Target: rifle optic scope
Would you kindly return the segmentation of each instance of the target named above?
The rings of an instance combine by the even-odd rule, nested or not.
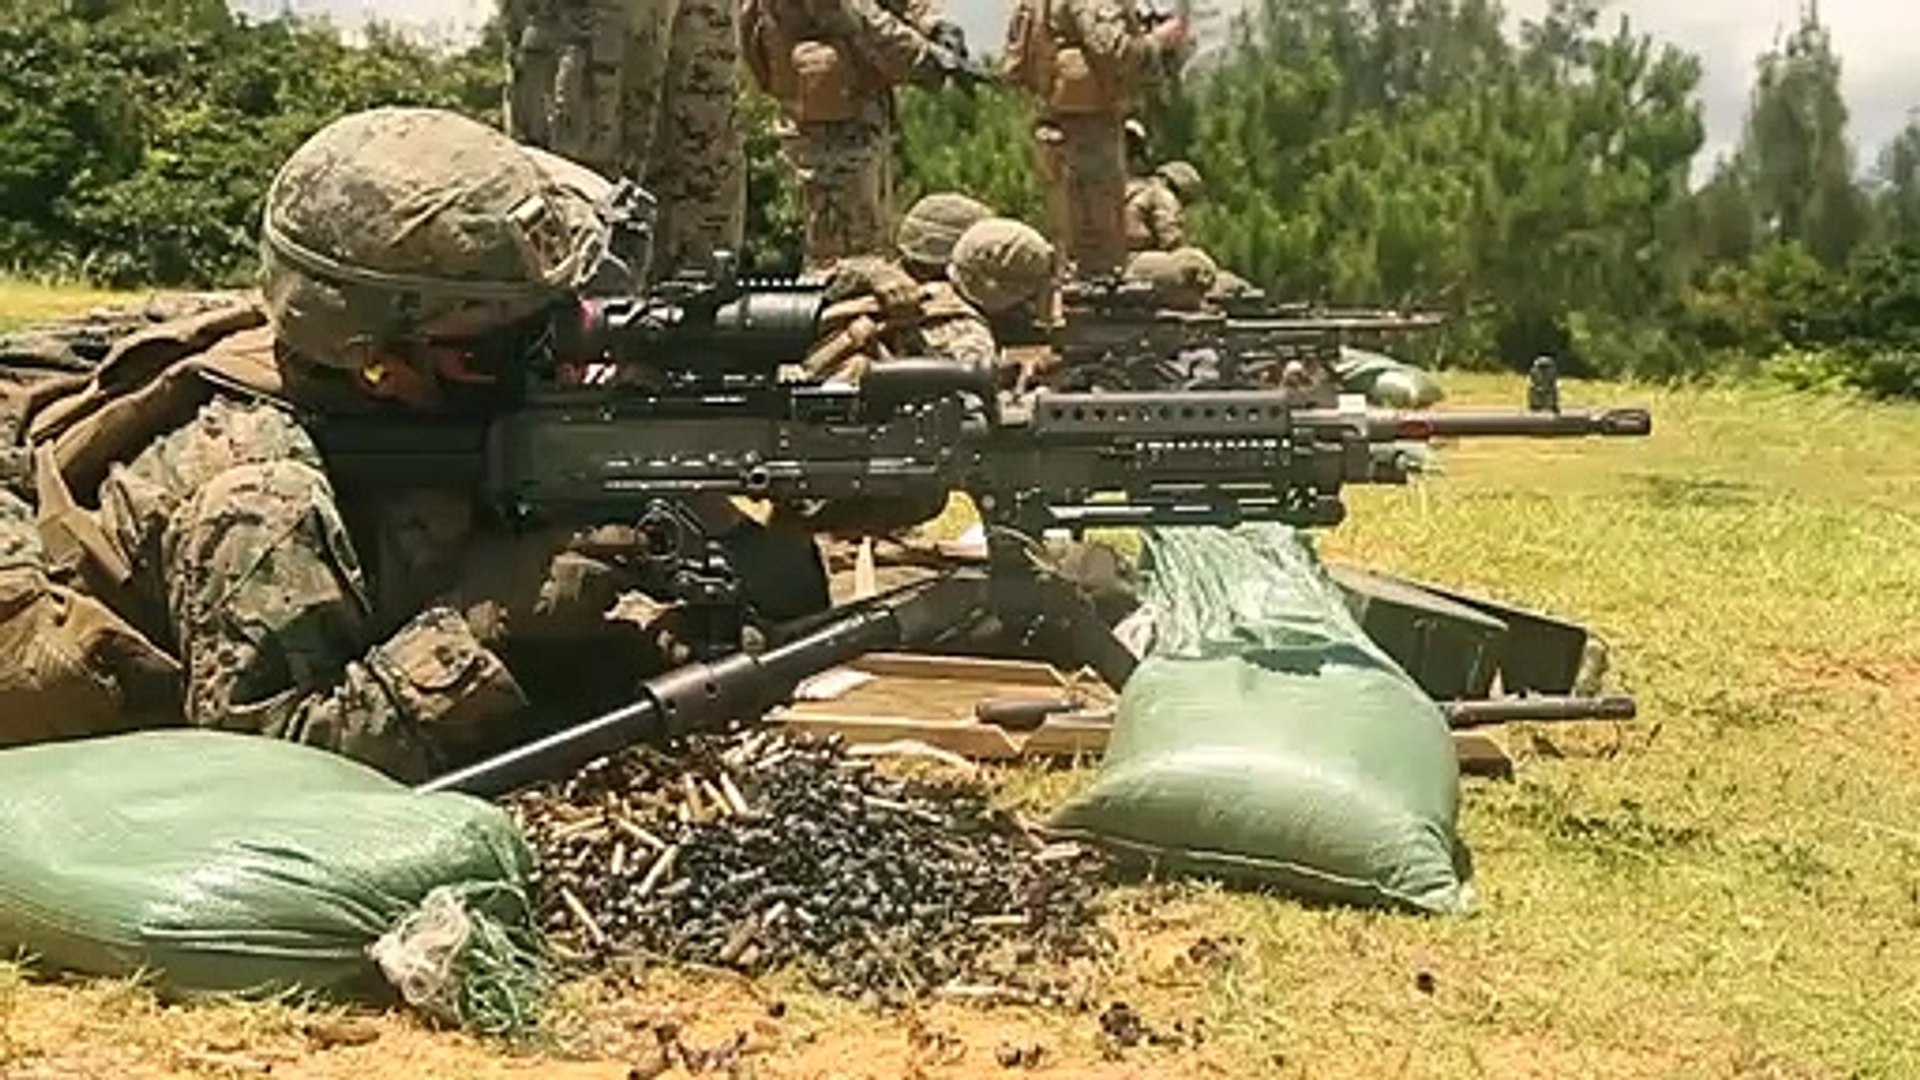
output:
[[[799,362],[817,340],[825,287],[809,283],[777,282],[745,285],[734,289],[704,288],[639,297],[589,298],[579,302],[576,320],[561,319],[558,351],[564,362],[604,362],[717,372],[770,372],[781,364]]]

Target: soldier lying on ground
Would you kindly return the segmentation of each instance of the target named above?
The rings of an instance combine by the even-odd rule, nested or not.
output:
[[[927,240],[910,231],[918,258],[910,264],[870,258],[844,261],[835,271],[828,292],[830,306],[823,312],[821,341],[806,359],[806,371],[812,378],[856,381],[871,363],[897,356],[941,356],[992,369],[1000,363],[995,327],[1029,326],[1050,293],[1054,249],[1036,230],[1008,218],[982,218],[963,229],[950,245],[951,257],[938,277],[929,272],[944,241]],[[932,195],[921,203],[946,198]]]
[[[948,243],[907,229],[915,257],[912,273],[903,264],[873,258],[843,260],[830,281],[820,340],[803,363],[808,379],[857,382],[873,363],[901,357],[942,357],[974,365],[998,379],[1002,355],[995,336],[1012,328],[1030,329],[1052,292],[1054,249],[1036,230],[1011,219],[986,217],[965,228],[950,245],[951,258],[940,278],[930,274],[931,262]],[[860,532],[885,533],[906,529],[938,515],[946,504],[944,493],[928,501],[852,500],[826,508],[785,508],[775,517],[794,529],[841,533],[857,523]],[[923,200],[914,210],[924,212],[944,206],[970,216],[973,211],[952,201],[955,197],[936,195]]]
[[[386,108],[337,121],[294,152],[271,186],[263,227],[264,298],[123,341],[94,376],[29,403],[26,436],[39,506],[0,492],[0,744],[102,733],[150,724],[184,723],[277,736],[340,752],[405,779],[421,778],[528,733],[529,723],[574,720],[626,699],[636,672],[661,662],[672,620],[633,594],[619,560],[564,530],[507,531],[470,490],[449,486],[375,498],[335,484],[306,427],[307,417],[374,412],[483,414],[497,398],[497,374],[543,349],[554,302],[617,267],[592,174],[448,112]],[[694,507],[733,555],[756,611],[774,621],[816,610],[827,601],[823,569],[810,536],[770,532],[721,503]]]

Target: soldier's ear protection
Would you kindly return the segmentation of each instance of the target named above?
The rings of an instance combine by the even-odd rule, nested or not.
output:
[[[369,398],[400,403],[419,409],[430,409],[438,406],[440,395],[436,379],[420,369],[404,355],[406,349],[362,338],[348,344],[348,372],[356,389]]]

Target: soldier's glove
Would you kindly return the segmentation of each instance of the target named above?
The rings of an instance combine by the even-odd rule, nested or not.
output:
[[[912,326],[919,322],[921,293],[919,283],[901,267],[887,260],[869,256],[844,259],[835,266],[827,286],[826,298],[828,305],[863,296],[871,296],[879,303],[881,320],[890,328]]]
[[[1149,35],[1158,51],[1165,55],[1178,56],[1187,48],[1190,38],[1186,21],[1178,16],[1173,16],[1162,21],[1151,30]]]

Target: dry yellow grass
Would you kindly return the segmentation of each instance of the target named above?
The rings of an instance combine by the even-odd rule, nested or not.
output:
[[[1080,974],[1099,1001],[1126,998],[1155,1023],[1202,1019],[1211,1035],[1199,1052],[1139,1051],[1115,1063],[1099,1055],[1089,1015],[944,1007],[913,1018],[879,1018],[786,988],[750,990],[728,980],[653,974],[640,989],[585,985],[571,989],[557,1048],[570,1064],[523,1060],[392,1017],[373,1020],[369,1045],[325,1045],[299,1011],[252,1008],[165,1010],[126,987],[55,988],[0,979],[0,1076],[222,1074],[268,1062],[276,1075],[622,1075],[651,1045],[644,1022],[677,1005],[705,1017],[704,1040],[742,1029],[767,1043],[752,1059],[756,1076],[997,1076],[992,1049],[1006,1040],[1045,1042],[1057,1076],[1540,1077],[1907,1077],[1920,1075],[1920,588],[1920,410],[1747,387],[1677,391],[1570,385],[1570,401],[1644,401],[1656,410],[1656,437],[1644,441],[1456,446],[1445,453],[1446,475],[1417,488],[1356,491],[1351,520],[1323,540],[1327,552],[1587,620],[1610,640],[1615,678],[1641,697],[1643,719],[1633,725],[1512,730],[1519,780],[1468,786],[1463,826],[1479,865],[1479,910],[1455,921],[1311,908],[1191,884],[1116,889],[1112,924],[1125,943],[1113,962]],[[1518,400],[1517,379],[1462,377],[1449,382],[1460,403]],[[1011,797],[1045,801],[1085,780],[1080,774],[1011,777]],[[785,993],[788,1016],[768,1024],[760,995]]]
[[[112,291],[84,285],[46,283],[0,277],[0,332],[6,332],[39,322],[82,313],[96,306],[138,300],[143,294]]]

